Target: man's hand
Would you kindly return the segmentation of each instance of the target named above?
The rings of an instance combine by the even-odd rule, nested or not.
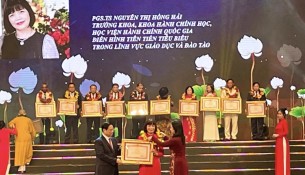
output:
[[[121,159],[117,159],[116,162],[118,164],[122,164],[122,163]]]

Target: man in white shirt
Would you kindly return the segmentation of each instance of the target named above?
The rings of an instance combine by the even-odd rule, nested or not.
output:
[[[226,141],[233,140],[237,140],[238,126],[238,114],[224,114],[225,126],[225,139]],[[229,79],[226,81],[227,83],[226,87],[222,90],[221,98],[241,98],[239,89],[234,85],[234,83],[233,79]],[[231,133],[230,131],[230,127],[232,123]]]

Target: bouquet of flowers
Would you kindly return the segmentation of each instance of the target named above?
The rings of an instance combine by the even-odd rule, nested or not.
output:
[[[63,8],[56,10],[54,17],[51,20],[49,16],[48,16],[41,13],[38,14],[38,18],[42,19],[38,21],[43,21],[39,23],[38,24],[36,28],[37,31],[44,34],[48,34],[53,37],[56,43],[60,56],[60,57],[65,58],[69,58],[70,56],[70,38],[69,34],[70,30],[69,25],[69,14],[67,9]]]

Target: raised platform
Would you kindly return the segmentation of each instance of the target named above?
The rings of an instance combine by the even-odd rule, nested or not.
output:
[[[187,144],[187,157],[189,168],[189,175],[258,175],[274,175],[274,141],[237,141],[233,142],[219,142],[191,143]],[[32,162],[27,168],[27,174],[75,174],[79,175],[86,174],[94,174],[95,164],[95,155],[94,146],[90,144],[77,144],[73,145],[62,144],[58,145],[34,145],[34,154]],[[291,175],[305,175],[305,141],[290,141],[291,157]],[[138,175],[138,166],[126,165],[122,165],[120,168],[120,174],[133,175]],[[168,175],[169,159],[169,150],[165,149],[165,157],[161,159],[162,165],[162,175]],[[10,173],[13,174],[17,173],[17,167],[12,167]],[[13,147],[12,146],[11,159],[12,166],[13,165],[14,155]]]

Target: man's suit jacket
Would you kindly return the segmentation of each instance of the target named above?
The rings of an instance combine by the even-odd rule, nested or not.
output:
[[[112,138],[111,139],[113,146],[113,150],[111,147],[109,143],[103,135],[102,136],[97,139],[96,139],[95,143],[96,161],[96,175],[118,175],[118,164],[116,163],[117,157],[119,154],[119,147],[117,143],[116,139]]]

